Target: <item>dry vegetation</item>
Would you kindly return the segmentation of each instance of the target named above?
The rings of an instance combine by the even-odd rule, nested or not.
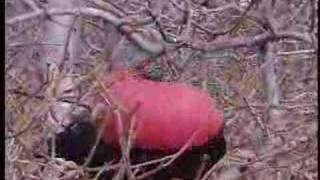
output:
[[[35,0],[6,0],[6,61],[5,65],[6,89],[6,133],[6,159],[5,178],[13,180],[22,179],[88,179],[86,170],[70,162],[51,157],[47,152],[45,141],[48,135],[67,123],[70,102],[78,102],[93,83],[85,83],[86,75],[103,71],[113,63],[121,62],[125,66],[133,66],[142,62],[149,62],[144,71],[153,79],[165,81],[178,81],[188,83],[205,89],[216,99],[225,116],[225,134],[228,152],[224,158],[202,177],[202,179],[238,179],[313,180],[318,179],[317,164],[317,141],[318,97],[317,70],[318,36],[317,0],[238,0],[234,1],[226,0],[163,0],[159,1],[137,0],[94,0],[80,3],[72,9],[50,6],[50,2]],[[49,21],[61,26],[71,27],[63,43],[44,40],[52,35],[45,23]],[[76,19],[67,24],[56,19],[63,15],[77,15]],[[58,51],[62,50],[61,57],[54,56]],[[68,49],[72,45],[73,50]]]

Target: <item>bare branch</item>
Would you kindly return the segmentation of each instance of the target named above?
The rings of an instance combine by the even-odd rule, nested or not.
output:
[[[289,55],[293,55],[308,54],[315,54],[316,52],[316,50],[314,49],[307,49],[303,50],[289,51],[284,52],[286,51],[278,52],[277,55],[285,56]]]
[[[109,11],[114,14],[120,17],[122,17],[127,15],[129,14],[124,11],[124,10],[113,3],[109,1],[97,0],[92,0],[93,3],[99,7],[105,10]]]
[[[299,40],[303,40],[309,43],[311,43],[310,37],[305,35],[300,34],[291,32],[282,32],[278,34],[273,34],[269,32],[265,32],[267,33],[260,34],[252,37],[239,37],[231,39],[220,40],[210,43],[195,42],[193,43],[190,42],[185,44],[190,47],[197,50],[208,51],[215,51],[224,49],[235,48],[244,47],[259,46],[263,45],[268,42],[278,40],[284,38],[291,38]]]
[[[271,108],[269,114],[271,119],[278,119],[278,114],[276,118],[276,112],[277,110],[273,107],[276,107],[280,105],[280,96],[281,98],[279,85],[277,82],[277,76],[275,70],[276,57],[275,56],[275,44],[273,43],[268,43],[266,44],[265,53],[265,61],[263,66],[262,64],[262,71],[264,76],[264,80],[266,89],[267,96],[267,100],[270,107]]]
[[[63,44],[48,43],[44,42],[14,42],[16,43],[11,43],[8,45],[10,48],[17,47],[34,46],[63,46]]]
[[[29,6],[31,6],[29,7],[35,11],[41,10],[40,9],[37,5],[33,0],[23,0],[23,2],[27,4]]]
[[[68,30],[67,33],[63,48],[61,60],[57,62],[61,63],[58,66],[59,70],[61,71],[64,66],[65,60],[70,57],[68,57],[70,53],[68,50],[73,31],[74,31],[74,27],[78,17],[76,16],[75,16],[72,21]]]
[[[81,15],[99,17],[109,22],[120,29],[120,31],[124,32],[128,37],[130,39],[134,42],[140,47],[144,50],[152,54],[158,55],[164,51],[164,46],[162,43],[162,38],[160,34],[156,31],[152,29],[149,29],[150,37],[151,37],[148,41],[145,36],[128,26],[123,25],[123,21],[112,13],[97,9],[93,8],[81,8],[77,9],[68,9],[64,10],[58,9],[51,9],[46,11],[44,10],[39,11],[25,14],[9,19],[6,22],[7,25],[11,25],[31,19],[43,16],[47,14],[52,16],[63,15],[73,15],[73,16],[81,14]]]

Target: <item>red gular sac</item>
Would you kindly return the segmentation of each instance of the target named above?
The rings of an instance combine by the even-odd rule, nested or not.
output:
[[[170,165],[154,175],[154,179],[165,179],[173,177],[178,177],[186,179],[194,179],[206,153],[210,157],[206,164],[206,168],[215,163],[222,158],[225,153],[226,147],[223,135],[223,119],[221,114],[217,110],[213,101],[207,93],[196,88],[180,83],[156,82],[144,79],[132,72],[128,71],[119,71],[112,73],[100,81],[96,92],[93,92],[84,98],[84,103],[92,109],[92,121],[88,124],[95,135],[103,127],[105,127],[100,144],[97,157],[98,161],[108,160],[121,157],[120,144],[119,137],[125,137],[130,136],[132,141],[133,145],[130,156],[132,164],[140,163],[177,152],[183,147],[187,147],[183,154]],[[62,138],[62,136],[72,137],[78,139],[88,137],[88,132],[84,133],[73,133],[69,130],[63,135],[57,135],[57,147],[58,155],[66,157],[66,153],[70,160],[76,160],[81,163],[81,158],[79,154],[87,154],[90,148],[92,143],[87,143],[82,153],[77,152],[76,158],[71,156],[75,148],[80,151],[81,147],[66,148],[68,143],[63,139],[68,139],[69,142],[76,142],[67,138]],[[79,131],[83,132],[85,128],[78,127]],[[65,145],[59,149],[59,143]],[[134,132],[129,135],[130,128]],[[103,151],[107,152],[107,155],[103,156]],[[151,166],[143,170],[153,169]],[[97,161],[93,157],[93,162]],[[75,146],[81,146],[77,144]]]

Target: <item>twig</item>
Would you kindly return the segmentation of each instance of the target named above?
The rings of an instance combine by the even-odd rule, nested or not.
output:
[[[17,43],[12,43],[8,45],[10,48],[14,47],[18,47],[33,46],[63,46],[63,44],[55,43],[39,42],[15,42]]]
[[[277,52],[277,55],[283,55],[281,56],[292,55],[309,54],[315,54],[316,52],[316,50],[314,49],[306,49],[302,50],[290,51],[285,51]]]
[[[197,172],[197,174],[195,178],[195,180],[200,180],[202,175],[205,170],[207,165],[208,165],[208,160],[209,162],[210,156],[208,154],[204,154],[202,157],[201,165],[200,166]]]
[[[14,94],[22,96],[24,96],[37,99],[40,100],[44,100],[45,98],[45,96],[41,95],[36,95],[39,93],[35,94],[36,93],[31,94],[27,92],[23,91],[22,91],[19,89],[9,89],[8,92]]]
[[[316,16],[316,7],[317,5],[314,3],[318,1],[313,0],[310,0],[310,5],[311,11],[309,19],[311,20],[309,31],[310,33],[314,32],[315,28],[315,24],[316,18],[319,18],[317,17]]]
[[[278,120],[279,116],[279,110],[278,110],[273,107],[276,107],[280,105],[281,92],[280,90],[279,83],[277,83],[277,75],[275,71],[275,64],[277,60],[276,58],[275,52],[276,44],[271,42],[269,42],[264,46],[266,46],[265,48],[264,63],[261,67],[264,78],[264,81],[266,89],[268,106],[269,106],[269,118],[272,120]]]
[[[120,137],[119,138],[122,154],[121,162],[122,165],[119,170],[117,175],[113,178],[116,179],[122,179],[124,175],[124,172],[126,172],[129,179],[135,179],[134,175],[130,167],[131,166],[130,159],[130,152],[132,148],[135,137],[136,122],[136,118],[135,114],[139,108],[141,104],[137,104],[137,106],[131,110],[128,114],[124,114],[127,119],[128,120],[123,120],[121,117],[120,111],[115,109],[115,113],[117,117],[118,124]],[[124,123],[129,121],[130,125],[129,129],[126,129],[126,124]]]
[[[120,166],[118,173],[114,178],[117,179],[121,179],[124,175],[124,171],[127,171],[129,177],[133,177],[133,175],[130,168],[130,150],[132,146],[132,140],[134,135],[135,123],[135,118],[134,114],[138,108],[134,108],[131,113],[130,111],[129,113],[128,109],[122,106],[115,100],[110,91],[107,87],[105,87],[103,83],[93,74],[92,74],[91,78],[93,78],[97,84],[98,88],[100,88],[100,93],[108,105],[113,108],[112,115],[113,113],[116,117],[119,130],[120,137],[119,138],[122,154],[121,163],[124,166]],[[127,130],[123,120],[122,115],[123,113],[130,123],[130,127],[129,130]],[[129,131],[128,138],[126,135]],[[105,120],[104,124],[107,124]],[[101,135],[104,132],[101,132],[100,137]],[[105,127],[102,128],[105,129]]]
[[[103,123],[102,127],[100,127],[97,138],[96,139],[94,146],[92,147],[88,156],[86,160],[82,166],[84,168],[86,168],[90,163],[95,153],[97,147],[99,143],[102,138],[102,136],[108,124],[107,121],[103,121],[105,122]],[[108,114],[106,115],[110,116],[112,115]]]
[[[76,17],[73,17],[72,21],[67,32],[66,38],[65,40],[63,49],[62,54],[61,60],[59,62],[58,67],[59,71],[62,71],[62,69],[64,66],[66,59],[70,57],[68,49],[69,49],[69,46],[72,34],[73,33],[75,24],[78,18],[78,16],[74,16]]]
[[[122,156],[121,161],[120,159],[121,165],[120,167],[117,174],[111,179],[115,180],[122,180],[124,177],[125,173],[130,165],[128,164],[130,163],[129,156],[126,151],[127,147],[125,131],[125,128],[123,122],[124,122],[120,113],[119,110],[115,110],[114,112],[117,118],[116,117],[117,124],[119,129],[118,130],[120,135],[119,138],[120,145]]]
[[[5,136],[5,139],[8,139],[15,138],[22,135],[27,132],[34,127],[32,127],[33,125],[36,121],[36,119],[32,119],[23,129],[10,135]]]
[[[224,30],[220,30],[214,31],[214,32],[204,27],[193,21],[191,23],[200,29],[215,37],[216,36],[224,35],[235,30],[235,29],[239,27],[239,26],[243,21],[247,14],[252,8],[254,4],[258,2],[258,0],[252,0],[248,6],[246,8],[238,19],[237,19],[235,24],[228,28]],[[214,9],[210,9],[209,12],[209,13],[222,11],[231,8],[238,9],[236,5],[232,3],[231,4]],[[189,11],[179,6],[177,3],[172,0],[171,1],[171,3],[180,10],[185,11]]]
[[[264,132],[266,134],[270,135],[269,131],[268,130],[265,126],[261,119],[261,117],[255,113],[252,107],[247,99],[248,98],[243,97],[243,99],[248,108],[251,115],[253,116],[257,123],[261,128]]]
[[[221,160],[217,163],[213,165],[212,166],[204,175],[201,179],[202,180],[207,180],[216,169],[224,164],[224,160],[223,159]]]
[[[108,171],[111,170],[119,168],[121,165],[121,163],[119,163],[112,165],[111,163],[113,162],[111,162],[106,164],[101,168],[99,168],[99,170],[97,174],[95,176],[93,180],[99,180],[100,177],[103,173]],[[87,169],[87,171],[90,171],[90,169]]]
[[[154,174],[163,169],[169,166],[170,165],[185,152],[188,148],[192,146],[192,143],[195,137],[198,133],[198,131],[197,131],[193,133],[193,134],[189,139],[179,150],[179,151],[171,155],[166,156],[157,160],[153,160],[152,163],[157,162],[161,162],[161,164],[154,169],[144,173],[136,177],[136,179],[143,179]],[[136,167],[140,167],[143,166],[148,163],[151,164],[148,162],[146,162],[141,164],[136,166]],[[165,162],[166,161],[168,162]]]
[[[29,6],[31,6],[29,7],[35,11],[41,10],[40,9],[37,5],[33,0],[23,0],[23,2]]]
[[[266,32],[252,37],[240,37],[229,39],[216,41],[212,43],[190,42],[186,42],[185,44],[189,47],[193,49],[205,51],[217,51],[222,49],[235,48],[243,47],[260,46],[270,41],[274,41],[285,38],[290,38],[304,41],[310,43],[311,43],[311,38],[307,35],[305,35],[287,32],[282,32],[278,34],[274,34],[270,32]]]
[[[97,83],[98,88],[102,89],[103,91],[104,92],[99,91],[102,96],[107,104],[111,107],[114,107],[118,105],[114,103],[116,102],[115,101],[111,95],[110,92],[104,85],[95,75],[93,72],[90,77],[92,79]],[[84,164],[82,165],[84,168],[88,166],[93,156],[100,141],[105,129],[108,124],[109,123],[105,120],[100,128],[99,132],[94,145],[92,148],[88,157]],[[106,119],[110,119],[110,118],[112,115],[112,113],[108,113]]]
[[[115,4],[109,1],[97,0],[92,0],[93,3],[99,7],[105,10],[107,10],[120,17],[122,17],[128,15],[128,13],[126,12],[121,8]]]
[[[235,24],[228,28],[224,30],[216,31],[211,33],[211,35],[216,36],[226,35],[228,33],[232,32],[236,29],[241,25],[242,22],[243,24],[244,19],[247,15],[250,10],[252,9],[253,5],[254,5],[260,1],[258,0],[251,0],[250,4],[249,4],[238,19],[237,19]]]

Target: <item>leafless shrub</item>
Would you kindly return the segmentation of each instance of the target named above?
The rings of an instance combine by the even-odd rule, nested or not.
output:
[[[54,0],[45,1],[24,0],[20,1],[5,1],[6,9],[6,61],[5,66],[6,124],[6,179],[87,179],[87,169],[57,158],[51,158],[46,149],[45,140],[48,135],[68,123],[68,117],[81,99],[92,86],[87,80],[91,73],[100,74],[117,67],[131,67],[147,62],[148,72],[155,73],[162,81],[181,81],[207,90],[217,101],[219,107],[224,109],[226,127],[225,131],[228,147],[228,152],[224,159],[209,170],[200,179],[318,179],[317,164],[317,119],[318,115],[317,92],[317,70],[318,36],[317,0],[299,0],[287,1],[281,0],[215,1],[211,0],[195,1],[167,0],[163,1],[135,0],[113,0],[105,1],[101,0],[69,2]],[[109,167],[118,168],[132,166],[128,161],[121,165],[117,164]]]

